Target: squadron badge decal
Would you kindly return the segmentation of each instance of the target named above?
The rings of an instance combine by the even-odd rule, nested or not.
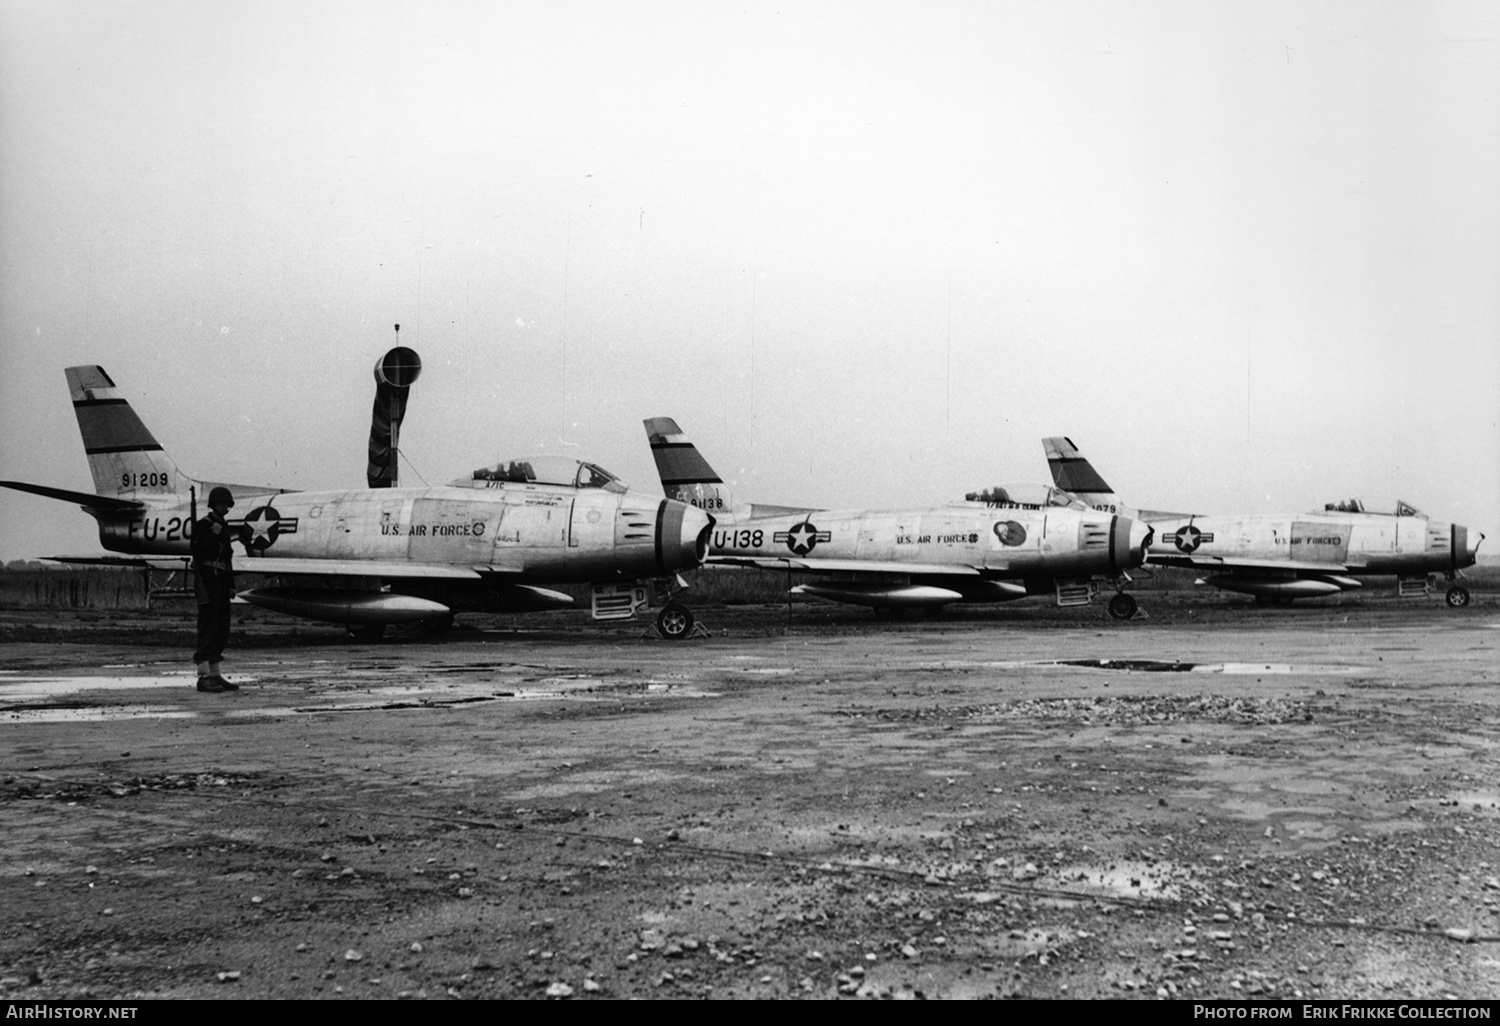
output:
[[[1015,520],[995,522],[993,529],[996,536],[1005,546],[1020,546],[1025,542],[1027,534],[1023,525]]]

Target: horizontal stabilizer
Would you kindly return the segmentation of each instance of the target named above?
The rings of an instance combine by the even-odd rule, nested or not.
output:
[[[748,519],[752,520],[788,516],[799,516],[825,512],[820,508],[797,507],[756,503],[751,505]]]
[[[10,481],[0,481],[0,486],[47,497],[75,503],[92,510],[127,512],[146,508],[146,504],[140,501],[114,498],[90,493],[86,493],[27,483]]]
[[[1203,515],[1193,513],[1151,510],[1143,510],[1136,511],[1135,518],[1148,523],[1152,523],[1167,520],[1177,520],[1192,519]]]

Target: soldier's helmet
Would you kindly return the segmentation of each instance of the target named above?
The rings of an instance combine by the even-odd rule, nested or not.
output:
[[[229,488],[222,486],[216,486],[210,490],[207,503],[211,506],[222,503],[230,507],[234,507],[234,500],[231,492]]]

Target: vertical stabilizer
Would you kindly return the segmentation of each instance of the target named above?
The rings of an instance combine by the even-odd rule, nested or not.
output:
[[[1120,500],[1068,437],[1049,437],[1042,440],[1052,478],[1058,488],[1073,494],[1090,506],[1098,507],[1103,506],[1119,508]]]
[[[663,490],[666,496],[717,515],[733,509],[731,492],[671,417],[657,417],[644,420],[644,424]]]
[[[139,498],[155,494],[186,493],[193,482],[182,474],[125,399],[120,397],[114,383],[100,365],[85,365],[66,368],[65,373],[97,494],[105,496]]]

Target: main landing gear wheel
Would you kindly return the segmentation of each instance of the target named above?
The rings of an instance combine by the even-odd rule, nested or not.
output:
[[[1109,614],[1115,619],[1124,620],[1130,619],[1136,614],[1138,607],[1136,600],[1129,594],[1121,592],[1113,596],[1108,603]]]
[[[1470,596],[1468,589],[1459,585],[1454,585],[1447,590],[1445,600],[1448,606],[1454,608],[1463,608],[1469,604]]]
[[[673,601],[666,604],[657,617],[657,627],[661,635],[668,640],[683,640],[693,631],[694,618],[688,607],[678,602]]]
[[[381,623],[373,624],[350,625],[348,629],[349,636],[364,641],[380,641],[385,633],[386,625]]]
[[[453,614],[449,613],[430,620],[422,621],[420,629],[423,634],[432,636],[444,634],[451,630],[455,621]]]

